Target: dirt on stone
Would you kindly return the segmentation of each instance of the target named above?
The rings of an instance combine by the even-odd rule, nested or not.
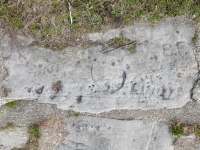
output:
[[[60,117],[56,116],[52,116],[52,117],[45,121],[41,123],[40,128],[40,134],[39,145],[38,149],[41,150],[55,150],[56,146],[64,140],[67,135],[66,131],[64,129],[64,125],[63,121]]]
[[[188,136],[183,136],[178,138],[174,143],[174,150],[197,150],[199,147],[199,140],[197,140],[195,135],[193,134],[192,134]]]

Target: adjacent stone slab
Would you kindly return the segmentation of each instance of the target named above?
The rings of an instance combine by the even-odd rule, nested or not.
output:
[[[110,30],[104,34],[98,33],[88,35],[94,41],[104,42],[110,39],[121,35],[137,42],[136,48],[134,52],[127,51],[121,48],[105,53],[101,52],[104,48],[101,46],[92,47],[84,50],[79,47],[67,48],[60,52],[54,52],[48,49],[27,46],[33,41],[29,38],[19,37],[16,42],[9,41],[9,38],[4,38],[1,45],[4,59],[4,68],[7,70],[8,74],[2,84],[9,90],[7,98],[38,98],[39,102],[44,102],[57,104],[59,108],[66,109],[71,109],[83,112],[99,112],[108,111],[112,109],[152,109],[165,107],[170,108],[176,108],[181,107],[190,100],[190,91],[197,76],[198,68],[193,51],[193,47],[191,40],[194,34],[194,28],[189,24],[180,24],[170,20],[153,26],[146,24],[139,24],[134,26],[121,29]],[[60,86],[55,83],[61,83]]]
[[[70,118],[66,120],[65,125],[66,123],[66,128],[69,134],[66,138],[57,148],[57,150],[72,150],[76,149],[87,150],[131,150],[146,150],[144,149],[153,150],[173,150],[172,139],[173,139],[169,131],[168,126],[161,123],[152,122],[136,120],[132,121],[121,121],[117,120],[107,119],[88,117],[81,117],[77,118]]]
[[[28,139],[29,135],[27,133],[27,128],[25,127],[16,127],[12,128],[6,129],[0,131],[0,150],[10,150],[15,148],[19,148],[23,147],[26,143]]]

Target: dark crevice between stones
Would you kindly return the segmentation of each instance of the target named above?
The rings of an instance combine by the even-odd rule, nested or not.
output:
[[[198,39],[199,38],[195,36],[197,36],[197,34],[195,30],[194,37],[193,36],[192,41],[195,49],[194,56],[195,54],[195,58],[197,65],[198,71],[197,76],[199,77],[195,80],[193,85],[190,91],[190,97],[192,100],[192,101],[196,102],[197,100],[193,97],[194,91],[194,90],[197,86],[200,79],[199,74],[200,76],[200,68],[199,70],[200,65],[198,59],[197,60],[198,55],[197,57],[199,49],[196,42]],[[196,37],[195,38],[195,42],[194,39],[193,38]]]
[[[196,88],[200,79],[200,77],[197,78],[199,79],[196,79],[190,92],[190,97],[194,102],[198,101],[194,98],[193,99],[193,94],[195,93],[193,93],[195,88]],[[198,75],[199,77],[199,74]]]

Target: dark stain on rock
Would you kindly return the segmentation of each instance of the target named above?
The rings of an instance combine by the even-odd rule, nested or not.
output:
[[[51,95],[50,98],[52,100],[56,98],[56,95]]]
[[[160,96],[162,97],[162,100],[166,100],[165,96],[166,90],[163,86],[162,91],[162,92]]]
[[[32,90],[32,88],[28,88],[27,92],[28,91],[29,94]]]
[[[44,86],[42,86],[36,89],[35,88],[35,92],[38,94],[41,94],[43,92]]]
[[[158,58],[155,54],[154,56],[154,59],[157,60],[158,60]]]
[[[115,66],[115,62],[112,62],[112,66]]]
[[[76,68],[80,63],[80,61],[77,61],[75,65]]]
[[[135,87],[137,84],[138,83],[134,83],[131,88],[131,94],[132,94],[136,92],[138,91],[136,90]]]
[[[111,91],[111,94],[113,94],[123,88],[124,84],[126,80],[126,72],[124,71],[122,75],[122,81],[120,87],[113,91]]]
[[[82,95],[78,95],[80,96],[77,96],[76,100],[78,104],[82,102]]]
[[[38,68],[40,68],[44,65],[40,64],[39,63]]]
[[[130,69],[130,65],[128,64],[126,64],[126,69]]]

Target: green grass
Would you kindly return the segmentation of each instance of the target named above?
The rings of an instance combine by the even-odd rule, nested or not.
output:
[[[128,25],[132,24],[133,20],[138,21],[143,19],[148,21],[154,23],[165,17],[174,17],[180,15],[195,16],[194,19],[195,21],[199,22],[200,14],[200,1],[188,0],[119,0],[114,0],[110,1],[104,0],[75,0],[71,1],[57,0],[24,0],[23,3],[18,0],[0,0],[0,20],[12,34],[14,29],[20,32],[29,34],[35,38],[40,46],[46,47],[55,50],[61,50],[67,46],[73,46],[76,39],[81,37],[87,33],[100,31],[106,26],[111,26],[117,24],[122,25]],[[70,18],[70,14],[68,2],[70,2],[71,6],[71,11],[73,22],[71,25]]]
[[[9,22],[11,26],[19,28],[22,26],[21,20],[20,20],[17,18],[10,18],[9,21],[11,22]]]
[[[27,142],[22,149],[25,150],[38,150],[39,141],[40,135],[39,129],[39,125],[32,125],[28,127],[29,137],[28,141]],[[18,150],[17,148],[16,150]]]
[[[124,49],[129,50],[131,52],[135,51],[136,46],[136,42],[130,40],[130,39],[123,37],[116,37],[114,38],[109,40],[106,44],[110,47],[118,48],[121,47]]]
[[[73,112],[69,114],[68,117],[73,117],[77,118],[81,115],[79,114],[81,113]]]
[[[196,135],[199,136],[200,136],[200,129],[196,129],[195,132]]]
[[[161,14],[157,13],[153,13],[148,19],[148,21],[153,23],[157,21],[161,18]]]
[[[184,132],[183,125],[177,124],[179,123],[174,123],[172,126],[172,135],[176,136],[180,136],[184,134]]]
[[[144,14],[144,11],[143,10],[139,10],[135,12],[135,14],[136,18],[140,20]]]
[[[126,5],[134,6],[135,5],[140,1],[138,0],[123,0]]]
[[[196,125],[194,128],[194,131],[195,135],[200,137],[200,125]]]
[[[122,46],[129,43],[130,42],[132,41],[124,37],[116,37],[110,40],[112,43],[112,44],[116,44],[116,46]]]
[[[111,12],[115,17],[119,17],[121,13],[121,8],[118,4],[117,6],[115,6]]]
[[[14,108],[17,104],[19,101],[20,100],[14,100],[16,101],[12,101],[5,104],[3,105],[9,108]]]
[[[193,35],[192,42],[195,43],[196,42],[198,38],[198,35],[195,31],[194,37]]]
[[[34,138],[39,139],[40,135],[39,130],[39,126],[37,125],[32,125],[30,126],[29,127],[29,132]]]

